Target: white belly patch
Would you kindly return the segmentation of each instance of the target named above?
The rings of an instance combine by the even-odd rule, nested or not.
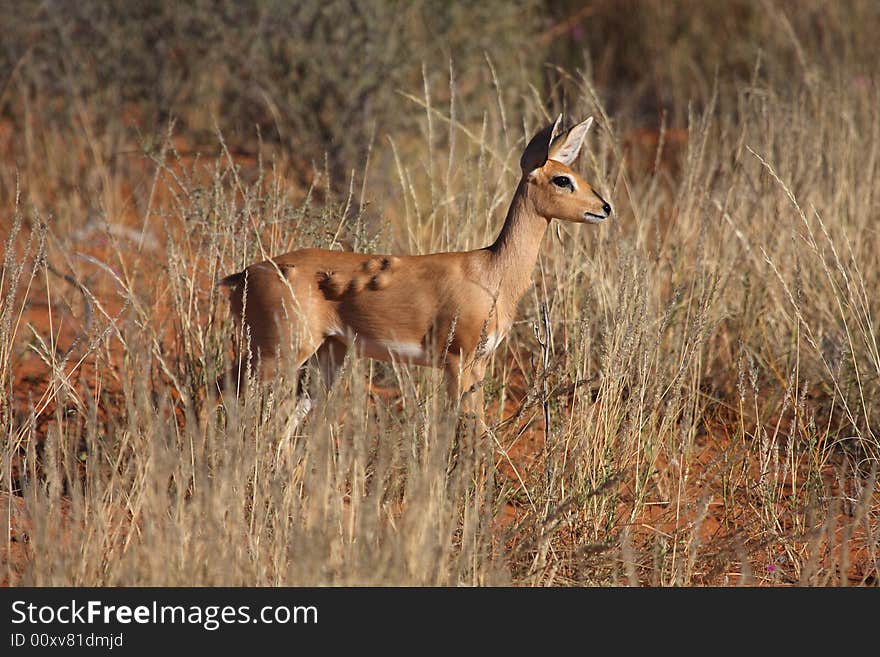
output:
[[[374,339],[358,336],[353,339],[351,335],[340,330],[332,330],[327,337],[335,337],[344,341],[350,346],[354,346],[357,354],[363,357],[386,361],[393,360],[420,365],[434,365],[435,361],[432,353],[426,350],[420,343],[385,339]],[[483,342],[478,345],[478,355],[483,356],[492,354],[498,347],[506,336],[501,332],[488,334]]]
[[[479,352],[486,355],[494,353],[506,335],[499,333],[491,333],[486,336],[485,341],[481,342],[478,348]]]
[[[412,342],[403,342],[391,340],[375,340],[358,337],[355,341],[356,350],[361,356],[382,360],[396,360],[418,364],[428,364],[428,355],[420,344]]]
[[[384,340],[379,342],[389,353],[404,359],[419,359],[423,358],[425,354],[420,344],[403,342],[397,342],[388,340]]]

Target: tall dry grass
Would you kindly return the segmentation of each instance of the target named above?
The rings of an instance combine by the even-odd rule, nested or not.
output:
[[[583,69],[522,69],[513,54],[464,51],[399,74],[383,133],[357,132],[354,152],[335,165],[319,153],[365,125],[333,125],[334,137],[291,123],[315,154],[305,160],[270,138],[242,150],[238,110],[217,107],[206,137],[184,121],[148,123],[151,135],[138,137],[124,117],[107,117],[104,94],[74,93],[69,120],[46,120],[45,71],[24,60],[10,85],[13,160],[0,165],[6,237],[0,295],[0,419],[6,435],[2,468],[5,582],[18,585],[333,585],[876,584],[878,575],[878,429],[880,422],[878,207],[880,77],[848,48],[832,59],[822,43],[865,34],[835,8],[798,13],[785,3],[733,3],[719,21],[691,6],[703,28],[651,63],[655,76],[632,84],[634,99],[621,98],[595,54],[603,45],[590,36]],[[439,374],[430,370],[355,360],[346,363],[337,386],[303,427],[290,431],[295,391],[281,388],[234,403],[216,398],[212,381],[230,365],[232,324],[213,281],[260,257],[304,246],[417,253],[482,247],[494,238],[514,188],[523,140],[560,108],[573,120],[593,113],[599,123],[577,168],[615,204],[615,216],[603,227],[552,225],[512,334],[496,353],[485,384],[492,434],[479,441],[460,440]],[[743,13],[789,23],[791,42],[759,49],[763,27],[747,27],[745,43],[717,68],[701,61],[698,46],[739,25]],[[664,119],[646,113],[643,89],[668,83],[677,91]],[[662,34],[674,35],[683,15],[650,1],[639,5]],[[584,26],[616,25],[613,11],[598,2]],[[573,30],[556,34],[541,13],[549,56]],[[645,127],[657,129],[647,148],[636,139]],[[511,70],[536,85],[527,94]],[[863,19],[871,8],[853,3]],[[61,79],[83,80],[75,69]]]

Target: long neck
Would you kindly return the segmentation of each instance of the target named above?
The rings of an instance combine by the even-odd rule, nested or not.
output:
[[[538,214],[528,196],[528,183],[523,179],[519,184],[510,206],[502,229],[496,240],[488,249],[491,254],[492,265],[496,276],[500,296],[515,306],[521,297],[531,284],[531,277],[537,258],[544,234],[549,223],[548,219]]]

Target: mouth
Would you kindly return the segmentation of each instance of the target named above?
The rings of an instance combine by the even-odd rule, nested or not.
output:
[[[596,224],[604,222],[608,218],[609,214],[599,214],[587,211],[585,211],[583,215],[584,219],[586,223]]]
[[[586,211],[584,213],[584,220],[585,222],[594,224],[603,222],[612,214],[612,208],[608,202],[593,189],[593,193],[601,203],[602,214]]]

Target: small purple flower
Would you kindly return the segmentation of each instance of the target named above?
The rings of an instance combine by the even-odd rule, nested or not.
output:
[[[859,75],[854,77],[852,81],[855,87],[859,90],[868,90],[871,85],[870,79],[864,76]]]
[[[773,564],[767,564],[766,568],[768,572],[772,574],[773,573],[777,570],[777,567]]]

